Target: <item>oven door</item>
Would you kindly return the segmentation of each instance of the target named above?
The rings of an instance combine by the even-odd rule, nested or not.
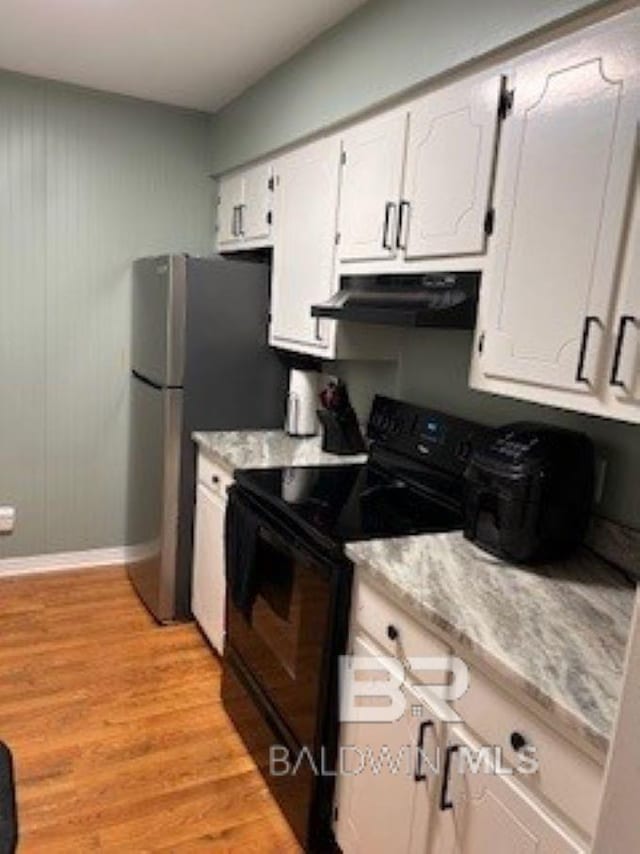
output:
[[[321,699],[329,689],[331,664],[343,639],[339,613],[347,613],[340,573],[349,573],[344,560],[333,562],[297,539],[282,521],[276,521],[235,488],[230,496],[227,525],[227,642],[281,717],[287,729],[299,744],[314,747],[323,706]],[[254,514],[255,523],[253,531],[247,529],[246,517],[239,525],[234,519],[243,513]],[[238,584],[238,573],[242,573],[242,583]]]

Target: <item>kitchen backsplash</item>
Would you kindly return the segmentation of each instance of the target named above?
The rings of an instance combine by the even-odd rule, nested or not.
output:
[[[596,508],[597,514],[640,531],[640,426],[623,423],[522,402],[468,389],[468,377],[472,337],[468,331],[430,330],[399,330],[399,356],[396,362],[342,362],[326,365],[326,370],[339,376],[347,382],[353,403],[361,419],[366,419],[373,395],[379,393],[442,410],[491,425],[495,425],[522,420],[535,420],[586,432],[595,443],[598,456],[605,459],[607,466],[602,497]]]

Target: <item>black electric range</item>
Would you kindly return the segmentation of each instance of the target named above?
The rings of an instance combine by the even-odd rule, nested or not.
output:
[[[463,528],[462,476],[475,439],[484,431],[477,425],[445,414],[377,396],[368,422],[369,456],[363,465],[302,466],[239,471],[229,497],[226,520],[227,590],[227,629],[223,676],[223,702],[305,850],[331,850],[332,764],[336,756],[338,733],[338,661],[347,644],[352,567],[344,552],[345,543],[369,539],[448,531]],[[329,773],[313,774],[305,762],[302,776],[273,775],[269,753],[275,744],[290,757],[292,767],[305,751]]]
[[[424,533],[445,532],[462,528],[462,475],[474,440],[481,430],[478,425],[441,413],[422,409],[390,399],[376,397],[368,425],[371,452],[366,463],[359,465],[300,466],[238,471],[236,478],[238,487],[254,495],[265,509],[283,517],[321,547],[330,550],[340,549],[348,542]]]

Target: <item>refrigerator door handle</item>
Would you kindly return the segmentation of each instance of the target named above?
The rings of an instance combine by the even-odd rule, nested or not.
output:
[[[146,377],[134,369],[132,369],[131,373],[134,378],[139,381],[157,390],[162,391],[165,387]]]

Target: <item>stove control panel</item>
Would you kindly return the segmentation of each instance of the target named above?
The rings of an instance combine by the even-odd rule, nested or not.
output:
[[[381,396],[376,396],[372,406],[367,429],[368,436],[377,448],[395,452],[454,473],[462,473],[476,441],[484,434],[485,430],[481,425],[435,410],[428,409]]]

